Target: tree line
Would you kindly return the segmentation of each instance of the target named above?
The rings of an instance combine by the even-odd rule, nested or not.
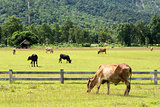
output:
[[[0,26],[0,42],[1,46],[10,46],[19,47],[21,42],[26,39],[32,43],[30,44],[41,44],[39,45],[48,44],[69,43],[85,44],[86,43],[91,44],[96,43],[103,43],[107,41],[108,44],[113,43],[121,44],[122,45],[127,46],[138,45],[136,44],[142,45],[155,44],[159,44],[160,42],[160,17],[156,15],[154,15],[151,20],[149,24],[145,24],[141,21],[136,21],[136,23],[129,22],[125,23],[113,23],[112,25],[99,28],[94,27],[90,28],[83,28],[79,27],[76,25],[70,20],[66,20],[64,24],[55,23],[51,24],[43,23],[40,25],[33,25],[27,26],[23,25],[22,21],[19,17],[13,16],[8,17]]]

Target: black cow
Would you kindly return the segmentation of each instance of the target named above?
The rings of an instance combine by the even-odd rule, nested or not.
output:
[[[71,63],[71,60],[69,56],[64,54],[60,54],[59,63],[61,62],[62,64],[62,59],[67,60],[67,62]]]
[[[31,60],[31,65],[33,68],[33,63],[35,68],[35,61],[36,63],[37,68],[38,66],[38,62],[37,64],[38,56],[36,54],[32,54],[32,56],[30,56],[29,55],[28,60]]]

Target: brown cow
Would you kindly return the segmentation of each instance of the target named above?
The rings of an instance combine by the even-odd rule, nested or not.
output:
[[[100,48],[98,52],[98,54],[102,52],[105,52],[106,55],[106,48]]]
[[[49,50],[51,54],[52,52],[53,54],[53,49],[52,48],[48,48],[47,46],[46,50],[46,54]]]
[[[14,49],[13,47],[13,55],[15,55],[16,51],[15,47]]]
[[[106,81],[108,90],[107,94],[109,94],[109,90],[110,82],[114,83],[116,86],[120,81],[125,82],[126,86],[127,86],[124,94],[125,96],[129,95],[130,87],[130,81],[129,83],[128,79],[130,75],[130,79],[131,81],[131,77],[132,71],[130,66],[124,63],[120,63],[122,64],[113,64],[109,65],[101,64],[98,69],[98,70],[94,76],[90,79],[88,80],[87,85],[87,92],[89,92],[93,89],[95,85],[97,85],[97,89],[96,93],[100,92],[99,91],[100,85],[105,83]]]
[[[150,51],[153,51],[153,47],[152,48],[151,46]]]

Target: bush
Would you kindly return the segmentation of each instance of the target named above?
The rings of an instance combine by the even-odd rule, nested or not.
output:
[[[10,46],[14,46],[18,48],[19,47],[21,47],[20,44],[22,41],[26,39],[27,40],[30,42],[32,43],[30,44],[34,44],[38,43],[38,37],[36,35],[29,31],[25,31],[21,32],[17,31],[18,32],[14,32],[11,37],[8,38],[8,43]]]
[[[90,47],[91,44],[89,43],[84,43],[83,42],[82,47]]]
[[[99,47],[104,47],[105,46],[102,42],[101,44],[100,42]]]
[[[0,48],[2,48],[6,46],[5,44],[0,44]]]

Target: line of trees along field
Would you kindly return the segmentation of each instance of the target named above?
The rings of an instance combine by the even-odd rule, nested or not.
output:
[[[32,43],[33,44],[45,44],[66,43],[73,43],[82,44],[89,43],[87,44],[96,43],[102,43],[106,41],[108,41],[108,43],[118,43],[122,45],[128,46],[140,44],[141,45],[156,44],[160,44],[160,17],[156,15],[154,15],[148,25],[144,24],[142,21],[138,21],[135,23],[130,22],[126,23],[121,23],[119,24],[115,23],[109,26],[105,26],[100,28],[91,27],[93,28],[82,28],[77,26],[70,20],[66,20],[65,24],[61,25],[62,24],[55,23],[51,24],[43,23],[40,25],[33,25],[27,26],[23,25],[21,20],[19,17],[13,16],[8,17],[0,26],[0,42],[1,46],[5,45],[6,46],[13,46],[18,47],[23,40],[26,39]]]

